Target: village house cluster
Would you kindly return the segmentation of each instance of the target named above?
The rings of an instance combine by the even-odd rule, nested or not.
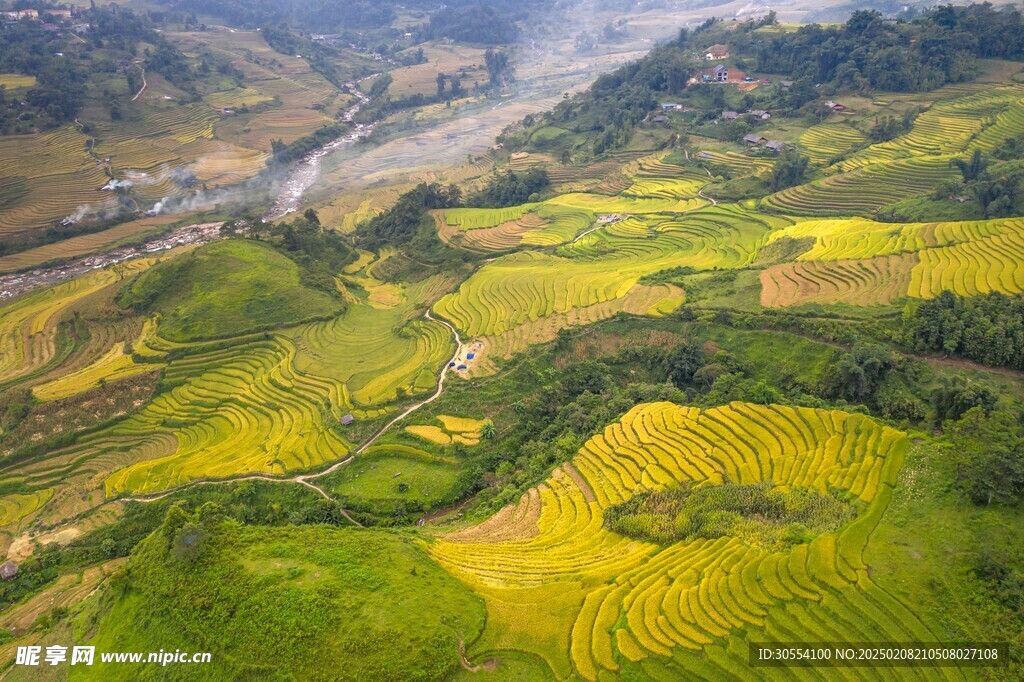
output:
[[[0,12],[0,18],[4,26],[17,24],[23,21],[41,22],[44,30],[57,31],[66,26],[76,33],[86,33],[92,27],[87,23],[76,23],[78,19],[84,16],[86,9],[81,7],[73,7],[69,9],[54,9],[50,8],[10,10]]]

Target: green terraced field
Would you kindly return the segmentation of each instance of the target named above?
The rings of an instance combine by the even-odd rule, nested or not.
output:
[[[798,216],[843,216],[872,215],[879,209],[911,197],[927,194],[958,173],[949,166],[949,156],[926,156],[856,167],[846,172],[837,173],[820,180],[783,190],[762,199],[762,205],[767,209]]]

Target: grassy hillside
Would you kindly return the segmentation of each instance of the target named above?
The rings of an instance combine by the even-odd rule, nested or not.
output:
[[[81,635],[102,650],[169,650],[210,651],[212,664],[189,670],[189,679],[381,679],[436,680],[457,667],[459,640],[473,641],[483,626],[483,604],[468,589],[433,563],[416,545],[403,536],[378,532],[350,532],[324,527],[281,528],[241,527],[232,522],[190,520],[172,510],[162,528],[139,545],[130,562],[126,578],[111,585],[102,598],[102,612],[93,626],[88,611],[78,623]],[[110,679],[111,667],[100,665],[74,672],[72,679]],[[127,674],[145,680],[154,673],[141,667]],[[190,550],[183,550],[185,537],[191,538]],[[121,665],[118,677],[127,672]]]
[[[271,247],[254,241],[231,240],[204,246],[191,253],[160,265],[133,283],[120,294],[119,301],[124,306],[161,314],[160,334],[169,340],[183,341],[226,337],[295,323],[313,318],[336,314],[344,308],[341,300],[301,284],[299,268],[294,262]]]

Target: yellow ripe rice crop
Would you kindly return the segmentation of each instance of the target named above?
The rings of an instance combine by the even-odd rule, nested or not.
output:
[[[481,430],[488,420],[478,420],[438,414],[437,419],[442,424],[443,428],[432,425],[412,425],[405,427],[405,431],[439,445],[448,445],[459,443],[466,445],[477,445],[481,437]]]
[[[488,622],[478,647],[482,652],[513,648],[541,656],[560,679],[575,675],[596,681],[603,670],[618,671],[615,652],[633,662],[652,657],[686,667],[703,666],[710,677],[726,677],[746,650],[740,637],[767,636],[798,621],[808,633],[833,634],[845,625],[835,613],[842,608],[857,608],[868,628],[882,628],[896,639],[922,636],[928,630],[898,601],[878,592],[864,570],[861,552],[887,503],[909,443],[904,435],[861,415],[826,410],[737,403],[704,411],[661,402],[638,406],[585,444],[570,464],[557,469],[545,483],[480,526],[451,533],[426,548],[436,560],[478,592],[488,605]],[[739,537],[695,538],[663,547],[618,535],[603,527],[604,510],[639,493],[662,490],[682,484],[717,486],[725,481],[747,484],[771,481],[776,485],[847,491],[857,501],[859,516],[841,529],[782,551],[768,551]],[[527,607],[539,614],[519,623]],[[684,652],[700,650],[705,658],[689,658]]]
[[[7,73],[0,73],[0,88],[6,88],[8,91],[20,88],[30,88],[35,86],[37,81],[35,76]]]
[[[125,353],[123,344],[115,344],[108,352],[91,364],[76,371],[65,374],[51,381],[34,388],[33,393],[39,400],[57,400],[81,393],[95,387],[102,381],[108,382],[145,372],[153,371],[162,367],[161,363],[136,363],[130,354]],[[150,318],[146,322],[140,337],[133,342],[132,347],[144,348],[147,341],[156,331],[156,321]]]
[[[798,257],[797,262],[777,265],[762,272],[762,305],[781,306],[812,302],[827,303],[845,302],[860,305],[888,304],[904,297],[931,298],[947,290],[966,297],[994,291],[1010,294],[1024,293],[1024,219],[1011,218],[977,221],[897,224],[881,223],[862,219],[805,221],[772,233],[768,240],[813,238],[813,246]]]
[[[42,507],[53,496],[53,490],[48,488],[29,493],[17,493],[0,496],[0,527],[8,527],[16,524]]]
[[[201,478],[219,478],[251,472],[280,474],[298,468],[306,468],[344,457],[350,446],[330,428],[329,418],[344,409],[344,396],[338,384],[294,371],[296,347],[282,337],[252,343],[247,347],[190,356],[170,364],[164,376],[176,387],[162,394],[142,410],[101,435],[101,439],[140,440],[153,433],[172,432],[176,443],[173,453],[136,462],[111,474],[105,481],[107,495],[154,492]]]
[[[155,261],[151,259],[139,259],[110,268],[93,271],[72,280],[28,294],[0,308],[0,384],[11,382],[43,371],[59,360],[62,350],[70,350],[70,345],[59,336],[60,321],[70,318],[69,307],[91,295],[135,273],[147,268]]]

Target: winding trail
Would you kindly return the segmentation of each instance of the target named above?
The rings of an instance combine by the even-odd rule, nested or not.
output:
[[[713,198],[704,194],[702,188],[697,191],[698,196],[706,200],[710,201],[713,206],[717,206],[718,202]],[[688,150],[684,149],[684,156],[689,163],[691,161],[690,156]],[[714,177],[709,169],[702,167],[710,178]]]
[[[142,67],[141,72],[143,82],[142,86],[139,91],[135,94],[131,100],[132,103],[137,100],[145,91],[147,87],[147,83],[145,75],[145,69]]]
[[[257,474],[214,480],[200,480],[187,483],[157,494],[115,499],[111,501],[130,501],[144,503],[157,501],[187,488],[205,485],[219,485],[254,480],[276,483],[297,483],[316,491],[326,500],[333,501],[332,497],[321,487],[311,481],[327,475],[349,464],[359,455],[363,453],[393,426],[424,406],[440,398],[444,390],[444,385],[452,363],[458,358],[462,348],[462,340],[456,328],[445,320],[433,317],[428,308],[423,315],[429,321],[440,323],[449,329],[454,337],[456,345],[453,355],[446,361],[440,372],[435,392],[430,396],[412,405],[382,427],[344,459],[338,461],[323,471],[286,477],[279,477]],[[343,509],[339,509],[340,513],[353,524],[359,527],[365,527]]]

